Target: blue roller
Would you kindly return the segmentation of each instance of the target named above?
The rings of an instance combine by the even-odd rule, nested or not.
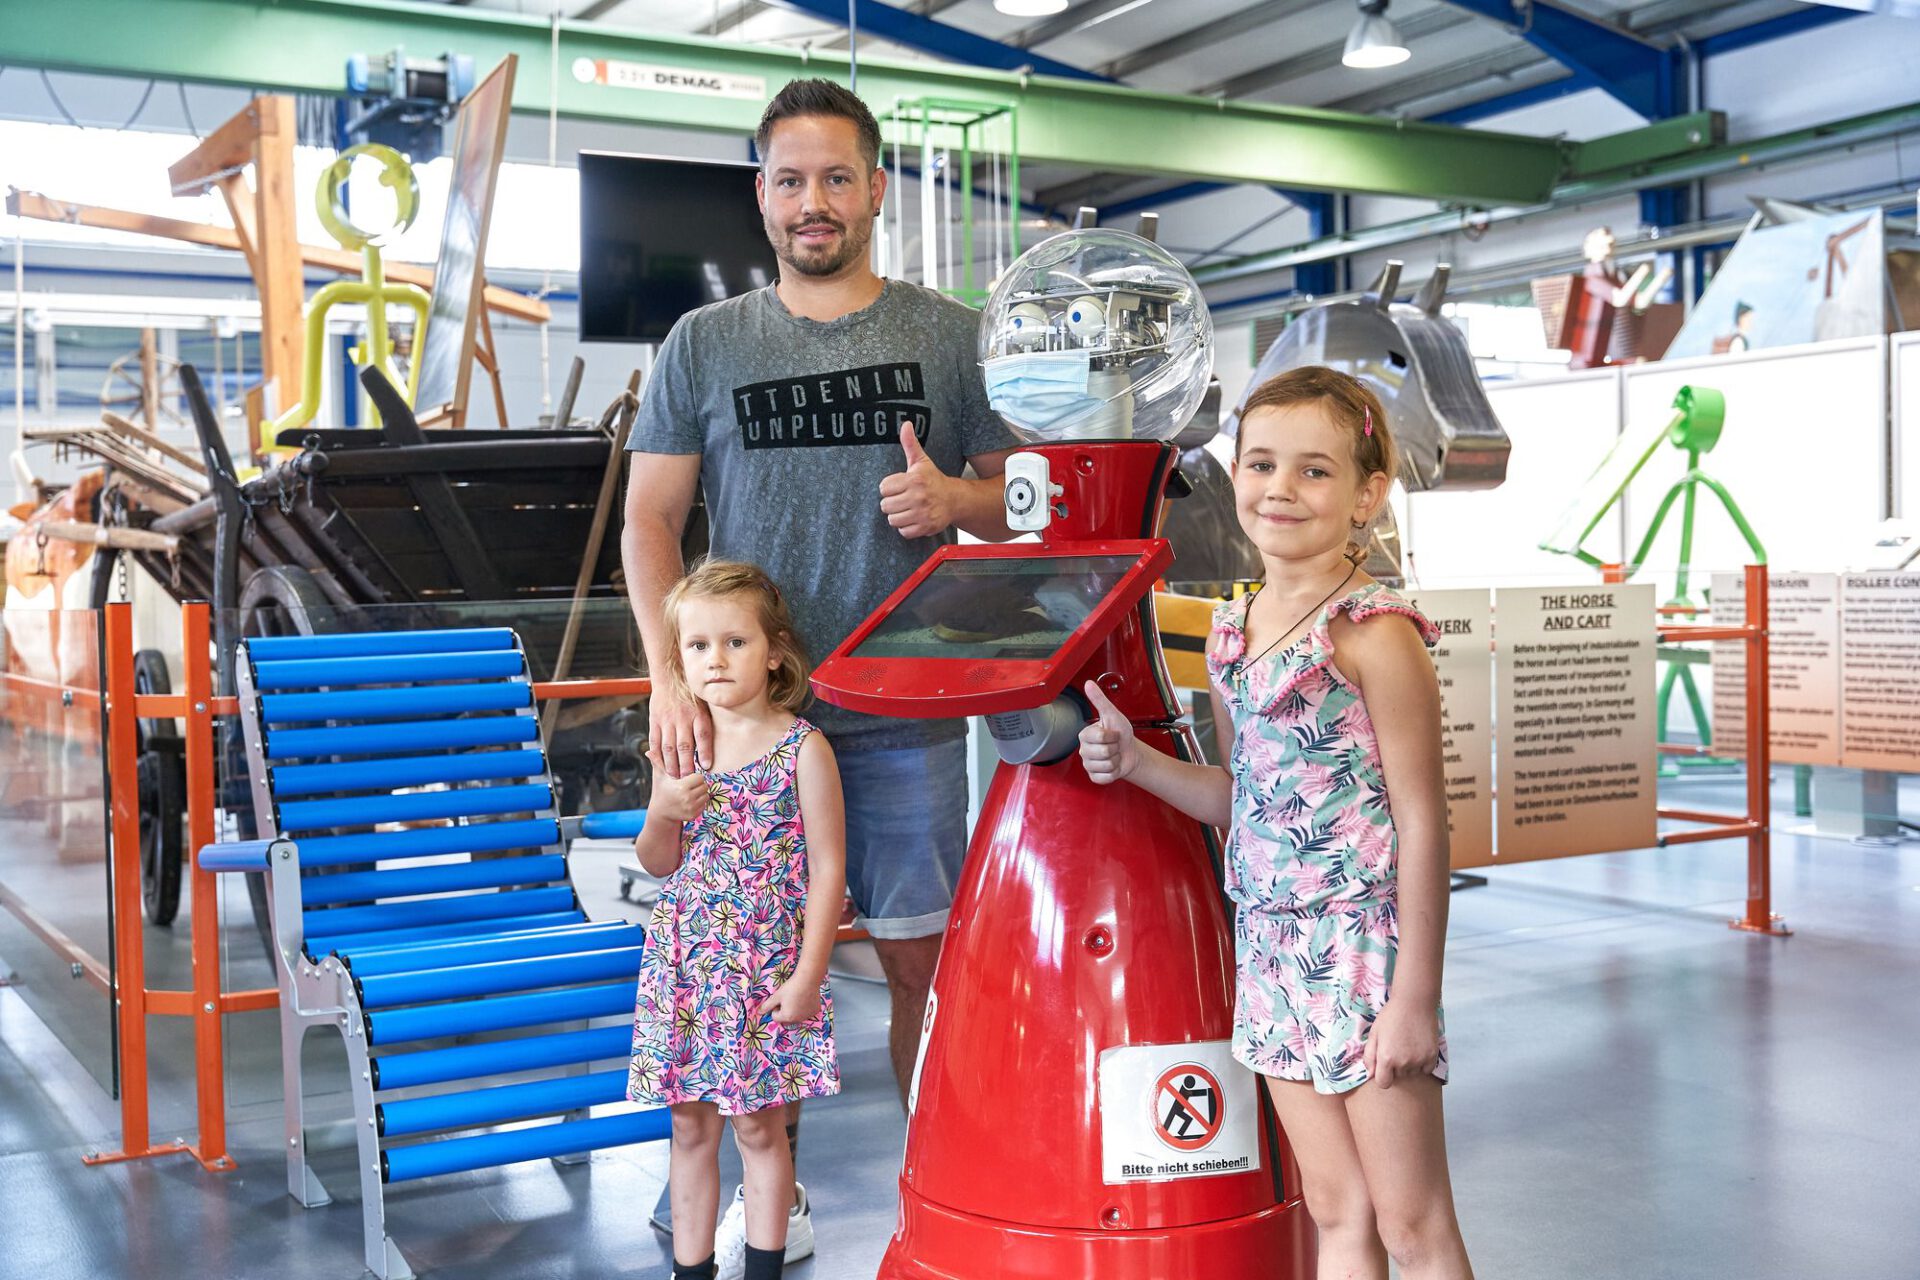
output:
[[[588,814],[583,817],[581,823],[581,834],[591,838],[633,838],[638,836],[644,825],[646,817],[646,809],[632,809]]]
[[[557,821],[543,818],[341,836],[306,837],[297,842],[303,869],[444,854],[492,852],[531,848],[548,848],[558,844],[560,835]]]
[[[517,650],[504,649],[494,651],[362,656],[272,661],[256,660],[254,670],[255,688],[261,691],[303,688],[422,683],[447,680],[508,679],[525,674],[524,658]]]
[[[335,693],[270,694],[259,697],[262,721],[271,724],[302,721],[368,718],[412,718],[477,711],[518,709],[532,705],[531,685],[516,682],[347,691]]]
[[[666,1138],[671,1132],[670,1112],[658,1109],[415,1144],[382,1152],[382,1181],[393,1182]]]
[[[476,752],[422,757],[402,757],[331,764],[291,765],[272,768],[269,785],[276,798],[341,792],[387,790],[440,783],[454,783],[542,777],[547,773],[544,753],[538,750]]]
[[[441,1004],[378,1011],[365,1014],[369,1042],[380,1045],[473,1034],[510,1028],[537,1026],[618,1015],[631,1018],[635,997],[635,981],[630,978],[610,984],[518,995],[507,995]]]
[[[442,1129],[453,1129],[559,1113],[626,1100],[627,1072],[623,1069],[386,1103],[376,1106],[380,1134],[393,1137]]]
[[[308,927],[303,945],[308,955],[318,958],[336,952],[350,954],[361,948],[377,947],[384,948],[407,942],[420,942],[490,936],[500,933],[550,928],[585,922],[585,914],[576,908],[568,911],[441,924],[437,925],[344,933],[317,932]]]
[[[391,870],[357,871],[301,879],[302,902],[307,907],[514,886],[542,885],[566,879],[566,859],[559,854],[453,863],[441,863]]]
[[[468,719],[339,726],[308,729],[272,729],[265,734],[264,755],[270,760],[411,752],[533,742],[538,738],[538,721],[532,717],[511,715]]]
[[[256,840],[209,844],[201,847],[197,854],[197,864],[204,870],[215,872],[241,872],[266,870],[269,851],[277,841],[273,839]]]
[[[632,1046],[632,1027],[625,1025],[382,1056],[373,1060],[374,1088],[388,1090],[537,1068],[630,1057]]]
[[[267,660],[331,658],[388,654],[413,654],[517,648],[516,636],[511,628],[465,628],[411,631],[354,633],[306,636],[256,637],[242,642],[255,661]]]
[[[278,805],[279,825],[283,832],[307,831],[347,826],[363,826],[386,822],[538,812],[553,807],[552,791],[546,784],[522,784],[396,795],[308,801],[292,801]]]
[[[516,932],[495,937],[444,942],[425,942],[388,948],[370,948],[353,953],[348,961],[354,975],[362,977],[537,956],[565,954],[643,944],[646,930],[636,924],[614,921],[601,924],[536,931]]]
[[[361,933],[572,910],[576,905],[572,888],[563,886],[374,905],[310,910],[303,912],[303,935],[315,937],[333,934]]]
[[[422,970],[363,977],[359,984],[363,1006],[369,1010],[441,1000],[565,986],[620,977],[637,978],[643,949],[640,945],[574,954],[529,957],[454,968]]]

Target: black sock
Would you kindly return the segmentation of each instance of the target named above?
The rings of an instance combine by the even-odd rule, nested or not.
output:
[[[760,1249],[748,1244],[745,1251],[745,1261],[744,1280],[779,1280],[784,1263],[784,1249]]]
[[[714,1280],[716,1269],[716,1255],[710,1255],[706,1260],[696,1263],[683,1263],[675,1261],[672,1272],[672,1280]]]

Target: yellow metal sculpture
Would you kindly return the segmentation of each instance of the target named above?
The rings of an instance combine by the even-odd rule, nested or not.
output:
[[[419,186],[409,162],[392,148],[379,144],[361,144],[341,152],[322,174],[316,193],[319,216],[327,232],[345,249],[362,251],[363,279],[337,281],[323,286],[308,303],[301,400],[264,426],[263,449],[274,448],[280,432],[312,422],[320,408],[328,310],[339,304],[366,304],[368,317],[367,339],[355,350],[355,364],[379,367],[396,387],[404,386],[410,403],[417,384],[417,360],[403,381],[394,366],[387,324],[388,304],[408,305],[417,315],[412,347],[420,351],[429,309],[429,294],[418,285],[387,282],[380,249],[410,228],[419,210]],[[346,206],[345,187],[356,157],[365,156],[381,164],[379,182],[394,191],[395,209],[391,226],[373,232],[353,223]]]

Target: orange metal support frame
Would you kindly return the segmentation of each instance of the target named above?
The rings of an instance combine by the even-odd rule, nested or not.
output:
[[[1771,910],[1770,749],[1770,705],[1767,567],[1753,564],[1744,569],[1745,621],[1739,625],[1682,623],[1658,626],[1661,641],[1738,641],[1746,643],[1746,814],[1659,807],[1659,818],[1708,824],[1700,828],[1664,833],[1658,838],[1659,847],[1743,837],[1747,840],[1749,872],[1746,911],[1741,918],[1728,922],[1733,929],[1787,937],[1791,932]],[[1660,750],[1667,754],[1708,754],[1710,748],[1662,743]],[[1699,612],[1670,606],[1660,608],[1662,616]],[[1608,573],[1608,580],[1623,580],[1615,573]]]

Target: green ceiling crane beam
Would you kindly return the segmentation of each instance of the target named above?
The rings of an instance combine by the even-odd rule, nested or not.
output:
[[[560,22],[558,85],[549,83],[551,27],[542,19],[472,7],[366,0],[44,0],[11,6],[0,28],[0,64],[258,87],[272,91],[338,94],[349,53],[470,54],[482,72],[510,52],[520,55],[514,109],[544,115],[556,93],[561,115],[749,135],[768,96],[791,78],[812,74],[847,81],[846,56]],[[1483,205],[1543,200],[1563,175],[1568,152],[1556,141],[1304,108],[1164,94],[1044,76],[862,58],[857,73],[861,95],[883,110],[897,99],[952,98],[1001,100],[1016,105],[1022,160],[1207,180],[1356,193],[1396,194]],[[602,81],[660,84],[663,75],[677,87],[665,90]]]

